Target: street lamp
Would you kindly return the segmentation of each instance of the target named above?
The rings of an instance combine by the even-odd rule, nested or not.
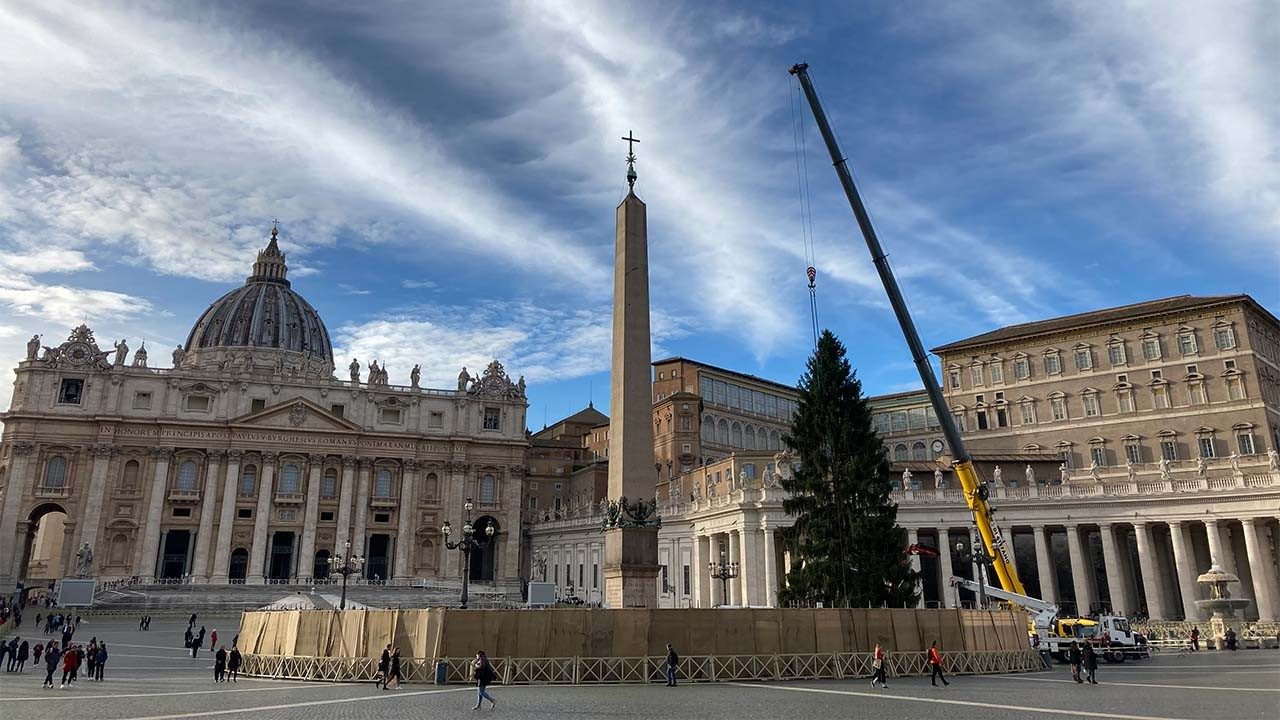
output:
[[[709,567],[711,579],[719,579],[722,583],[722,604],[729,604],[729,598],[728,583],[739,576],[739,562],[729,562],[725,549],[721,546],[719,553],[719,561],[709,561]]]
[[[964,541],[956,542],[955,550],[962,562],[972,562],[975,566],[975,573],[979,588],[979,605],[981,609],[987,609],[987,598],[985,590],[985,570],[987,566],[994,558],[985,552],[985,548],[977,542],[971,542],[972,549],[967,548]]]
[[[351,542],[344,542],[344,554],[325,558],[329,572],[340,574],[342,578],[340,605],[340,610],[345,610],[345,601],[348,579],[350,575],[361,573],[365,563],[365,557],[351,554]]]
[[[469,566],[471,552],[475,549],[485,546],[490,542],[495,532],[493,525],[488,523],[484,530],[485,537],[481,538],[474,537],[475,530],[471,522],[471,514],[474,508],[471,498],[467,498],[464,504],[464,509],[466,513],[462,530],[463,536],[461,540],[456,542],[448,541],[452,531],[449,521],[443,523],[441,531],[445,539],[446,547],[450,550],[461,550],[463,558],[461,608],[467,608],[468,600]]]

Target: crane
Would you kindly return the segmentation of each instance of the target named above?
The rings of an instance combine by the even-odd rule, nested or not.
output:
[[[808,64],[800,63],[791,67],[789,72],[799,80],[831,158],[841,185],[856,219],[932,405],[953,458],[952,468],[962,487],[969,508],[1003,590],[1024,597],[1025,591],[998,526],[991,522],[993,511],[988,502],[988,489],[980,479],[946,403],[898,284],[848,168],[847,161],[839,147],[808,73]]]

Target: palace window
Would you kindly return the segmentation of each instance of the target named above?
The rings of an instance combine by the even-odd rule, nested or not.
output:
[[[1227,377],[1226,382],[1229,400],[1239,400],[1244,399],[1243,385],[1240,377]]]
[[[690,431],[692,428],[692,418],[688,415],[680,417],[680,429],[683,431]]]
[[[283,466],[281,470],[281,478],[278,492],[281,494],[292,495],[301,493],[300,484],[301,471],[299,465],[292,463],[288,463]]]
[[[176,489],[186,491],[192,491],[196,490],[197,472],[196,463],[190,460],[186,460],[181,463],[178,469],[176,481]]]
[[[243,519],[245,520],[253,518],[253,508],[237,508],[237,519]]]
[[[908,446],[904,443],[900,443],[894,446],[894,461],[905,461],[909,459],[909,451]]]
[[[1125,443],[1125,451],[1127,461],[1132,464],[1139,464],[1142,462],[1141,455],[1141,446],[1135,441],[1130,441]]]
[[[139,486],[140,464],[135,460],[130,460],[125,463],[120,482],[120,489],[128,491],[136,490]]]
[[[1087,348],[1080,348],[1075,350],[1074,356],[1075,360],[1075,365],[1078,370],[1092,369],[1092,352]]]
[[[379,417],[381,422],[387,424],[401,424],[402,420],[402,411],[398,408],[381,408]]]
[[[1008,427],[1008,416],[1007,409],[1002,406],[996,408],[996,426],[1000,428]]]
[[[1166,409],[1169,407],[1168,388],[1162,385],[1158,385],[1152,388],[1153,398],[1153,407],[1156,409]]]
[[[439,481],[438,476],[434,473],[428,473],[423,482],[421,494],[422,498],[428,500],[434,500],[438,498],[439,494]],[[536,491],[539,484],[535,481],[530,483],[530,489]]]
[[[266,400],[263,398],[253,398],[251,401],[251,412],[255,413],[264,410],[266,405]]]
[[[1130,389],[1122,389],[1117,392],[1118,405],[1120,413],[1131,413],[1134,409],[1132,393]]]
[[[983,366],[979,363],[975,363],[970,366],[971,379],[972,385],[976,387],[984,385],[984,379]]]
[[[1024,425],[1030,425],[1035,423],[1034,404],[1030,401],[1025,401],[1020,403],[1021,423]]]
[[[188,395],[185,399],[185,407],[187,411],[196,412],[208,412],[210,407],[210,397],[201,395]]]
[[[1255,454],[1253,437],[1251,432],[1245,431],[1237,434],[1237,442],[1240,455],[1251,455]]]
[[[485,473],[480,480],[480,503],[491,504],[496,502],[496,481],[493,475]]]
[[[891,428],[893,432],[907,431],[909,423],[907,413],[899,411],[891,413]]]
[[[338,418],[343,418],[345,415],[345,405],[336,403],[330,405],[330,413],[334,416]]]
[[[967,431],[965,419],[965,415],[963,410],[956,411],[953,411],[953,419],[956,426],[959,431],[963,432]]]
[[[1092,463],[1100,467],[1103,467],[1107,465],[1107,461],[1105,447],[1099,444],[1091,447],[1090,454]]]
[[[254,496],[256,489],[256,474],[257,476],[256,466],[252,465],[246,465],[242,471],[242,475],[238,494],[242,496]]]
[[[1086,417],[1094,417],[1100,414],[1099,404],[1097,394],[1093,392],[1082,394],[1084,413]]]
[[[928,460],[927,453],[927,447],[923,441],[916,441],[912,447],[912,460],[923,461]]]
[[[337,497],[337,470],[332,468],[325,471],[322,478],[320,494],[322,498],[331,499]]]
[[[1215,346],[1220,350],[1233,349],[1236,345],[1236,341],[1233,327],[1229,325],[1223,325],[1214,328]]]
[[[1143,353],[1144,360],[1159,360],[1162,356],[1160,342],[1158,336],[1143,337],[1141,344]]]
[[[1046,374],[1051,375],[1056,375],[1061,373],[1061,359],[1058,353],[1055,351],[1044,356],[1044,363]]]
[[[1178,336],[1178,346],[1181,355],[1191,355],[1197,353],[1198,349],[1195,335],[1193,331],[1183,331]]]
[[[1014,376],[1016,380],[1025,380],[1030,378],[1030,365],[1029,360],[1025,357],[1014,358],[1013,364]]]
[[[1201,436],[1198,440],[1198,446],[1201,458],[1210,459],[1216,457],[1214,440],[1211,435]]]
[[[1201,405],[1206,404],[1206,394],[1203,382],[1196,381],[1188,383],[1188,389],[1190,404],[1195,405]]]
[[[61,381],[58,399],[58,403],[63,404],[72,404],[77,405],[81,404],[84,384],[84,379],[65,378]]]
[[[501,430],[501,412],[499,408],[486,407],[484,410],[483,421],[483,428],[486,430]]]
[[[1178,460],[1177,451],[1177,443],[1172,439],[1165,439],[1160,442],[1161,452],[1163,459],[1172,462]]]
[[[44,488],[52,489],[65,488],[67,471],[67,463],[64,457],[58,455],[50,458],[46,465],[44,484]]]
[[[1064,397],[1054,397],[1050,399],[1052,417],[1054,421],[1059,421],[1067,419],[1066,405]]]
[[[979,409],[976,414],[977,418],[977,426],[979,430],[985,430],[989,428],[987,412],[985,409]]]
[[[735,422],[731,427],[731,445],[736,448],[743,448],[744,446],[742,427],[739,423]]]
[[[1127,364],[1127,355],[1125,346],[1123,341],[1114,341],[1108,344],[1108,358],[1111,365],[1115,366]]]
[[[994,359],[989,362],[991,379],[992,383],[1004,383],[1003,372],[1003,361],[999,359]]]

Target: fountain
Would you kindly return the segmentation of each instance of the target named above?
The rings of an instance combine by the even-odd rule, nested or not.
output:
[[[1203,611],[1212,612],[1209,622],[1210,635],[1217,649],[1225,649],[1225,635],[1232,620],[1241,620],[1236,615],[1236,611],[1245,609],[1252,602],[1246,598],[1232,598],[1227,586],[1231,583],[1239,583],[1239,577],[1225,571],[1215,563],[1211,563],[1210,569],[1196,579],[1197,583],[1209,586],[1211,598],[1194,602]]]

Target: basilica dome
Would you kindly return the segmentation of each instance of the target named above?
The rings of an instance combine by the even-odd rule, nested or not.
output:
[[[277,246],[278,229],[272,229],[270,243],[258,255],[251,274],[243,285],[219,298],[204,311],[189,334],[184,349],[188,357],[210,355],[209,351],[244,349],[253,351],[272,350],[294,353],[306,366],[332,368],[333,358],[329,335],[317,311],[300,295],[290,288],[284,254]]]

